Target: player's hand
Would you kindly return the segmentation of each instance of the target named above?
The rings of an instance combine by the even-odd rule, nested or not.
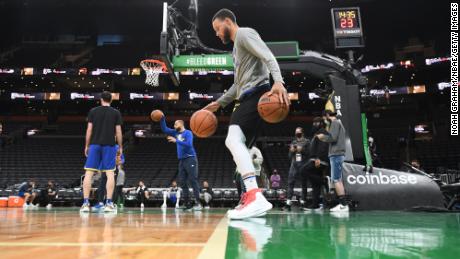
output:
[[[318,168],[320,167],[320,160],[319,159],[315,159],[314,163],[315,161],[315,167]]]
[[[280,102],[283,104],[290,105],[290,102],[287,91],[283,84],[280,82],[275,82],[272,87],[268,95],[269,96],[271,96],[273,94],[278,94]]]
[[[220,107],[220,104],[216,102],[212,102],[210,103],[202,109],[207,110],[212,112],[216,112]]]
[[[121,155],[123,154],[123,148],[121,147],[120,146],[117,152],[117,157],[118,155],[121,159]]]
[[[302,151],[302,147],[301,146],[297,146],[296,148],[297,152],[301,152]]]
[[[324,134],[319,134],[315,136],[320,140],[323,140],[325,136]]]
[[[89,149],[86,145],[84,151],[85,157],[89,157],[88,156]]]
[[[167,138],[168,142],[172,143],[176,143],[176,138],[172,137],[173,136],[168,136]]]

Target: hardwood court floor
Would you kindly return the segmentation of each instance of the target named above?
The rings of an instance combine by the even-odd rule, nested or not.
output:
[[[169,209],[164,213],[159,209],[147,209],[142,213],[137,209],[126,209],[116,215],[110,214],[79,214],[78,208],[58,208],[50,211],[43,209],[32,211],[24,211],[20,209],[0,209],[0,259],[18,258],[22,259],[49,258],[164,258],[168,259],[199,258],[213,259],[228,258],[262,258],[266,259],[315,258],[460,258],[460,213],[438,213],[375,211],[352,212],[348,214],[288,212],[272,211],[264,217],[244,220],[228,221],[225,217],[225,209],[213,209],[201,212],[179,212]]]
[[[88,258],[196,258],[205,250],[214,254],[221,254],[221,259],[224,255],[226,244],[211,244],[210,250],[205,248],[208,242],[212,242],[212,235],[216,230],[218,225],[224,217],[224,210],[196,212],[176,212],[170,209],[165,213],[158,209],[147,209],[142,213],[137,209],[126,209],[120,214],[80,214],[77,208],[60,208],[49,211],[44,209],[23,211],[22,209],[0,209],[0,258]]]

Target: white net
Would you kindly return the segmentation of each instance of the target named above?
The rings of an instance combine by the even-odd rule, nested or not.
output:
[[[145,83],[152,86],[158,87],[159,85],[159,76],[163,71],[164,73],[164,64],[155,61],[149,60],[145,60],[140,63],[140,64],[146,74],[146,78]]]

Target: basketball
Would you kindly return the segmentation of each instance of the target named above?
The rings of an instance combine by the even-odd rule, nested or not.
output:
[[[151,112],[150,116],[152,120],[152,121],[157,122],[159,122],[164,115],[162,111],[160,110],[155,110]]]
[[[207,110],[199,110],[193,114],[190,120],[190,127],[194,134],[199,137],[201,138],[205,138],[210,136],[214,134],[217,128],[217,124],[218,124],[216,116],[211,112]]]
[[[269,97],[267,92],[259,99],[258,106],[258,111],[260,115],[266,122],[273,123],[278,123],[284,120],[287,116],[289,112],[289,105],[283,104],[280,102],[278,94],[273,94]]]

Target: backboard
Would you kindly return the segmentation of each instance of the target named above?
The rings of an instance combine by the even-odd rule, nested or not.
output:
[[[170,10],[167,2],[163,2],[162,23],[162,30],[160,36],[160,55],[153,57],[156,59],[162,60],[166,65],[168,74],[172,81],[174,85],[178,86],[180,82],[179,79],[179,73],[174,71],[173,59],[175,55],[180,55],[178,45],[179,40],[177,32],[175,28],[173,19],[171,19]]]

